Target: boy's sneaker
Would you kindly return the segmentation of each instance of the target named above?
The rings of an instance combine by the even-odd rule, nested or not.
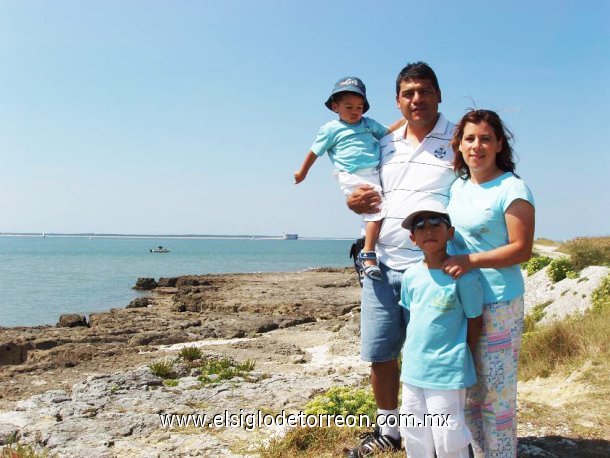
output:
[[[348,458],[358,458],[384,452],[396,452],[401,450],[401,438],[395,439],[388,435],[381,435],[379,427],[377,425],[372,432],[368,432],[361,436],[362,441],[359,447],[347,450],[345,456]]]

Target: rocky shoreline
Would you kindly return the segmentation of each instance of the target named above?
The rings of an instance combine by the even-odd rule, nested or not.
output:
[[[240,414],[298,412],[316,394],[336,385],[368,385],[368,365],[359,361],[359,287],[353,269],[341,269],[319,269],[306,272],[188,276],[158,280],[150,296],[129,307],[91,315],[87,326],[62,327],[0,328],[0,350],[13,355],[20,363],[0,365],[0,445],[13,437],[62,457],[187,456],[255,456],[260,445],[280,431],[276,428],[264,427],[248,431],[244,428],[163,427],[159,414]],[[256,367],[248,376],[203,387],[194,372],[185,367],[178,371],[175,386],[166,386],[148,367],[153,362],[174,358],[185,345],[198,347],[207,358],[223,355],[236,361],[255,361]],[[560,431],[541,432],[531,425],[520,425],[520,456],[582,456],[562,454],[561,450],[571,450]],[[64,325],[80,324],[69,319]]]
[[[352,269],[319,269],[298,273],[245,274],[189,276],[160,280],[145,305],[91,314],[88,326],[58,327],[45,326],[0,329],[0,346],[23,349],[28,358],[18,364],[0,366],[0,445],[13,436],[24,442],[42,446],[62,457],[107,456],[239,456],[252,454],[271,431],[262,429],[248,433],[239,428],[227,428],[194,434],[193,428],[162,428],[158,413],[241,412],[254,412],[261,409],[267,412],[299,411],[313,395],[336,385],[355,385],[367,380],[368,367],[358,360],[359,289],[356,277]],[[200,347],[205,355],[226,355],[238,361],[251,360],[257,364],[247,381],[236,380],[203,389],[193,375],[181,373],[177,387],[165,387],[147,366],[152,362],[175,356],[183,343]],[[80,320],[64,322],[68,326]]]

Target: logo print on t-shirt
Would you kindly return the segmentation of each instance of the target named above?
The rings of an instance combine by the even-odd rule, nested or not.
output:
[[[432,302],[431,307],[435,309],[440,312],[447,312],[453,310],[455,307],[456,302],[456,298],[453,288],[446,288],[438,291]]]
[[[434,156],[439,159],[443,158],[447,154],[446,150],[442,147],[440,147],[433,152]]]

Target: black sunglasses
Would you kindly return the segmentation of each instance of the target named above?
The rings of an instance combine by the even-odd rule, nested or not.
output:
[[[450,223],[446,216],[436,216],[417,218],[411,227],[411,231],[419,230],[424,228],[426,221],[432,226],[436,227],[443,223],[449,227]]]

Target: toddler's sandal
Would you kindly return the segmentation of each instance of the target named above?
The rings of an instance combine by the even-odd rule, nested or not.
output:
[[[382,280],[382,273],[380,269],[377,265],[369,265],[364,267],[364,274],[373,280],[379,281]]]
[[[375,251],[361,251],[358,257],[363,263],[364,270],[364,274],[373,280],[380,281],[382,278],[382,273],[378,265],[367,265],[363,262],[369,260],[376,261],[377,257]]]

